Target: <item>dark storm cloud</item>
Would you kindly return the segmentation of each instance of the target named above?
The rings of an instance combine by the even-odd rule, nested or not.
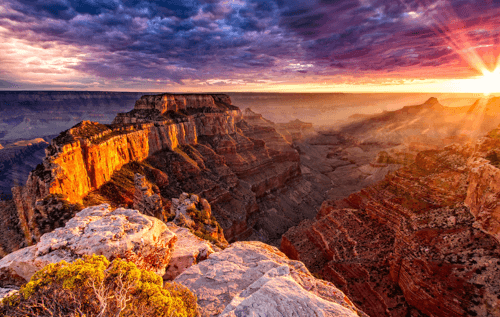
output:
[[[460,58],[450,50],[444,38],[450,31],[459,32],[480,43],[498,38],[499,13],[500,1],[376,0],[315,0],[311,1],[289,0],[168,0],[159,1],[137,0],[4,0],[4,10],[0,10],[0,26],[10,30],[12,35],[42,45],[50,41],[77,46],[87,53],[80,63],[72,67],[84,72],[106,78],[169,80],[179,83],[188,78],[210,79],[218,75],[236,77],[247,69],[264,73],[273,70],[283,73],[295,72],[320,74],[324,71],[343,72],[379,71],[383,72],[420,67],[444,65]]]

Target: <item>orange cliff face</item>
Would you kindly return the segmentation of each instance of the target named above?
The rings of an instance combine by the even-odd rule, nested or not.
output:
[[[181,145],[196,145],[200,136],[211,136],[236,132],[236,121],[242,116],[238,108],[231,105],[230,97],[219,95],[166,95],[144,96],[136,104],[136,108],[127,114],[119,114],[111,126],[85,121],[66,131],[53,140],[46,153],[43,163],[30,173],[26,186],[14,188],[13,193],[25,235],[30,235],[33,219],[35,202],[51,194],[61,194],[71,203],[81,203],[84,196],[110,180],[113,173],[127,163],[134,161],[141,161],[156,152],[168,149],[173,150]],[[190,110],[172,114],[168,113],[174,103],[176,110]],[[153,112],[154,117],[146,117],[144,111]]]
[[[50,170],[52,178],[48,187],[49,194],[64,194],[69,202],[81,202],[83,197],[90,191],[99,187],[111,178],[112,173],[130,161],[142,161],[153,153],[166,149],[172,150],[181,145],[196,144],[199,136],[234,133],[235,129],[235,121],[233,116],[223,113],[206,114],[202,116],[187,116],[180,122],[159,117],[155,123],[140,124],[135,126],[120,126],[116,125],[108,127],[95,123],[85,121],[69,130],[64,135],[57,137],[48,150],[49,154],[44,163],[45,171]],[[184,106],[191,100],[189,95],[185,97],[181,95],[162,95],[161,97],[145,96],[137,102],[136,109],[162,109],[164,100],[181,100]],[[209,95],[195,95],[193,108],[204,107],[209,104],[208,100],[212,99],[211,105],[215,107],[214,99]],[[71,143],[59,144],[64,138],[72,140]],[[154,103],[150,99],[159,102]]]
[[[263,126],[248,118],[244,118],[238,108],[232,105],[229,97],[221,95],[165,95],[145,96],[138,100],[134,109],[128,113],[118,114],[112,125],[107,126],[89,122],[83,122],[58,136],[47,150],[47,158],[31,174],[25,187],[13,189],[21,226],[29,243],[36,242],[42,233],[50,231],[61,225],[52,219],[49,207],[39,211],[38,202],[48,196],[64,197],[71,203],[97,204],[106,202],[114,206],[131,206],[134,193],[133,175],[140,172],[152,184],[167,210],[171,199],[185,193],[193,193],[207,200],[212,207],[212,213],[228,241],[249,239],[268,241],[277,240],[290,226],[307,217],[311,217],[324,197],[310,180],[302,177],[299,154],[272,124]],[[58,210],[54,215],[64,213]]]

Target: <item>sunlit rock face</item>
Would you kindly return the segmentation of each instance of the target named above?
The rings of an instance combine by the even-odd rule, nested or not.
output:
[[[87,255],[97,254],[106,256],[110,261],[118,257],[134,262],[138,267],[152,271],[163,276],[166,268],[169,263],[177,237],[163,222],[153,217],[144,215],[135,210],[121,208],[112,210],[106,204],[87,208],[76,214],[65,226],[43,235],[37,244],[11,253],[0,260],[0,287],[6,287],[13,284],[19,286],[28,281],[34,273],[49,263],[55,263],[63,260],[70,262]]]
[[[21,221],[21,227],[30,244],[38,239],[29,224],[33,222],[34,208],[36,201],[52,194],[63,195],[70,203],[81,203],[84,197],[90,192],[97,189],[110,180],[114,172],[133,161],[143,161],[154,153],[164,150],[172,151],[180,146],[197,144],[199,136],[213,136],[235,133],[236,129],[235,123],[240,113],[237,107],[231,105],[229,97],[214,95],[175,95],[174,101],[180,104],[182,109],[191,109],[189,113],[174,113],[173,117],[157,117],[146,120],[141,115],[144,107],[149,107],[151,111],[160,106],[155,102],[163,102],[163,97],[154,98],[149,102],[148,96],[137,104],[138,108],[127,114],[123,114],[123,118],[140,118],[143,123],[137,124],[117,118],[114,125],[104,125],[88,121],[84,121],[64,132],[54,139],[46,150],[46,156],[42,163],[29,176],[25,186],[14,188],[13,194]],[[211,100],[211,106],[207,108],[207,100]]]
[[[282,239],[281,250],[294,259],[303,261],[310,270],[319,274],[339,287],[357,305],[371,316],[496,316],[500,314],[498,297],[500,290],[498,264],[500,260],[500,244],[496,238],[495,213],[495,203],[491,204],[495,185],[495,167],[486,165],[478,150],[474,155],[474,147],[454,145],[440,151],[425,151],[418,154],[414,163],[390,174],[382,181],[340,201],[325,201],[315,220],[305,221],[298,226],[289,230]]]
[[[148,180],[159,188],[156,194],[134,192],[135,198],[120,193],[117,197],[105,197],[100,201],[109,202],[117,206],[132,206],[134,200],[138,209],[150,213],[147,200],[158,193],[157,205],[162,200],[170,201],[185,192],[193,193],[205,198],[212,207],[212,213],[217,219],[229,241],[252,238],[261,240],[278,239],[285,230],[304,218],[315,216],[316,208],[324,198],[311,182],[301,179],[300,159],[297,152],[274,127],[253,125],[244,122],[239,109],[231,104],[230,98],[224,95],[165,95],[145,96],[137,101],[136,108],[129,113],[118,114],[112,126],[85,121],[66,131],[54,139],[47,150],[47,158],[30,174],[26,186],[13,189],[22,230],[29,243],[35,243],[39,238],[34,220],[36,201],[44,198],[48,195],[59,195],[66,198],[70,203],[82,203],[89,193],[99,192],[103,185],[113,182],[112,178],[133,162],[142,162],[154,170],[155,175]],[[286,190],[277,199],[271,194],[279,190]]]
[[[356,308],[345,295],[331,283],[313,277],[301,262],[290,260],[282,253],[275,248],[258,242],[236,242],[223,251],[212,254],[203,262],[186,270],[174,280],[188,287],[197,297],[202,316],[281,316],[285,315],[290,316],[366,316],[363,312]]]

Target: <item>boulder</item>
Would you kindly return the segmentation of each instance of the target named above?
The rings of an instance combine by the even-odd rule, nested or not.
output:
[[[174,244],[177,240],[176,235],[168,229],[166,225],[158,219],[144,215],[135,210],[121,208],[113,210],[106,204],[87,208],[78,213],[62,227],[43,235],[37,244],[17,251],[10,254],[0,260],[0,287],[15,285],[20,286],[30,279],[33,274],[49,263],[55,263],[63,260],[71,262],[86,255],[96,254],[105,256],[110,260],[120,257],[133,262],[140,268],[151,270],[158,274],[163,275],[171,257]]]
[[[348,298],[331,283],[316,278],[311,275],[303,263],[289,259],[277,249],[260,242],[236,242],[224,251],[211,254],[208,259],[188,269],[174,280],[186,286],[197,296],[200,309],[204,316],[283,316],[283,311],[288,316],[367,316],[353,305]]]
[[[172,280],[182,273],[190,267],[202,261],[207,259],[209,255],[215,252],[214,249],[221,250],[217,247],[212,245],[208,241],[195,236],[189,229],[180,227],[172,223],[168,223],[169,229],[176,234],[178,240],[172,254],[172,257],[167,268],[164,276],[164,280]]]
[[[19,291],[18,290],[17,288],[0,288],[0,302],[5,298],[15,294]]]

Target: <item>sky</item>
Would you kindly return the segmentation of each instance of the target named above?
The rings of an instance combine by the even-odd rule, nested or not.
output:
[[[293,92],[496,92],[500,83],[500,71],[497,67],[500,50],[500,0],[315,0],[183,0],[156,1],[138,0],[1,0],[0,5],[0,90],[63,90],[161,91],[178,92],[254,91]]]

